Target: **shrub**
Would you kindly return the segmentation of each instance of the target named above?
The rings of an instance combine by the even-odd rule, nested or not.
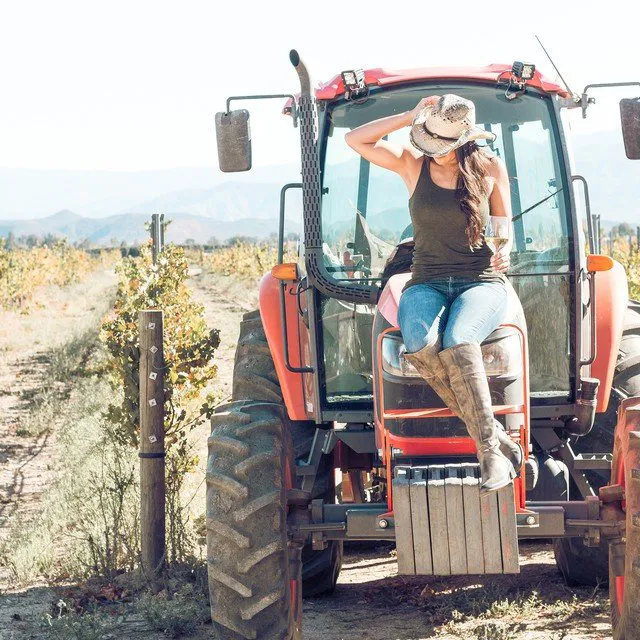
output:
[[[103,322],[101,337],[111,356],[107,366],[111,383],[115,389],[124,390],[120,400],[109,405],[107,416],[114,427],[113,435],[123,443],[137,447],[139,440],[139,348],[138,311],[144,309],[162,309],[164,319],[164,334],[165,446],[167,453],[168,549],[170,561],[183,560],[188,548],[183,511],[178,501],[185,474],[194,471],[199,461],[189,448],[188,433],[213,411],[213,398],[201,398],[204,389],[216,374],[216,366],[212,360],[219,343],[218,330],[207,330],[203,306],[195,302],[187,285],[188,264],[182,249],[169,244],[160,255],[155,266],[152,262],[150,246],[143,247],[140,258],[125,258],[118,268],[120,278],[113,311]]]
[[[5,239],[0,238],[0,308],[15,308],[26,309],[35,298],[39,289],[44,286],[53,285],[63,286],[78,282],[87,276],[94,269],[105,266],[105,260],[99,256],[91,257],[86,251],[74,248],[65,240],[55,240],[51,244],[29,248],[9,248]]]

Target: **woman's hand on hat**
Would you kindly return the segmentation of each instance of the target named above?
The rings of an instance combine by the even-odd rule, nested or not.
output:
[[[506,273],[510,266],[510,248],[504,247],[494,254],[491,259],[491,266],[497,271],[501,273]]]
[[[417,106],[411,110],[407,112],[407,125],[410,126],[419,113],[427,106],[432,106],[438,102],[440,96],[433,95],[421,99]]]

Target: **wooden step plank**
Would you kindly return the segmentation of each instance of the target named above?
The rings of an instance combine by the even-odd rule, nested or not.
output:
[[[410,486],[410,497],[412,517],[415,569],[417,575],[433,575],[433,567],[427,495],[427,468],[414,468]]]
[[[451,574],[449,551],[447,536],[447,524],[445,490],[445,466],[433,465],[428,468],[428,481],[427,488],[429,519],[432,551],[433,571],[434,575],[439,575],[443,576]]]
[[[479,465],[475,464],[462,465],[461,472],[462,476],[463,498],[467,564],[467,570],[469,574],[484,574],[485,569],[484,562],[482,520],[481,514],[479,489],[480,485],[480,478]]]
[[[450,566],[452,575],[464,575],[468,573],[467,568],[466,541],[462,483],[459,464],[446,464],[445,469],[445,492]]]
[[[485,574],[498,574],[503,573],[500,531],[498,508],[498,500],[497,491],[485,494],[480,494],[480,505],[482,524],[482,539]]]
[[[410,468],[398,468],[393,483],[393,502],[398,570],[398,575],[415,575],[415,566],[410,496]]]
[[[514,492],[514,488],[513,483],[497,491],[498,503],[503,570],[504,574],[514,574],[520,572],[516,516]]]

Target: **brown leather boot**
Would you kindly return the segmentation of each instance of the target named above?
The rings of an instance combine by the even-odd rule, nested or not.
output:
[[[481,490],[484,493],[497,490],[511,483],[516,474],[513,465],[500,449],[500,441],[493,413],[489,388],[484,367],[480,345],[476,344],[460,344],[439,352],[439,357],[448,376],[453,393],[458,403],[460,414],[466,425],[469,433],[476,443],[478,457],[480,464],[482,481]]]
[[[455,395],[452,389],[447,373],[439,356],[440,342],[433,343],[416,352],[403,354],[405,358],[413,365],[421,376],[438,395],[453,413],[464,421]],[[493,418],[495,423],[501,452],[508,458],[515,470],[520,470],[524,460],[524,454],[521,446],[512,440],[497,420]]]

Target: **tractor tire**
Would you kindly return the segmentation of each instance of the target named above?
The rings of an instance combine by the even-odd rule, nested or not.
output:
[[[560,538],[554,540],[553,545],[555,562],[567,586],[593,586],[607,584],[609,576],[609,564],[608,559],[609,547],[607,541],[602,541],[598,547],[587,547],[581,538]]]
[[[285,414],[284,403],[279,382],[262,323],[259,311],[255,310],[244,315],[241,325],[234,366],[232,392],[232,401],[271,402],[282,407]],[[302,554],[303,567],[302,571],[303,587],[303,596],[310,597],[329,593],[334,590],[342,564],[343,552],[343,543],[338,541],[330,541],[324,550],[313,550],[310,544],[304,547]],[[316,427],[315,423],[308,421],[292,421],[287,419],[286,423],[291,435],[296,460],[306,461],[311,448]],[[322,498],[329,502],[333,502],[335,498],[333,467],[331,459],[323,455],[312,492],[312,499]]]
[[[618,407],[621,401],[628,397],[640,396],[640,302],[629,301],[623,327],[623,332],[616,363],[609,405],[605,413],[596,416],[596,421],[591,432],[585,436],[577,439],[573,448],[579,453],[593,452],[600,453],[610,452],[613,448]],[[586,547],[581,538],[554,540],[554,553],[557,565],[566,583],[571,586],[606,584],[609,579],[609,546],[605,541],[597,547]],[[609,482],[609,472],[590,471],[585,475],[596,491]]]
[[[629,304],[625,318],[623,332],[616,367],[613,386],[623,398],[640,396],[640,302],[631,300]]]
[[[610,569],[609,586],[611,613],[611,620],[614,640],[640,640],[640,575],[638,568],[640,561],[640,529],[637,525],[637,515],[640,510],[640,480],[637,473],[640,468],[640,431],[628,431],[625,438],[626,425],[621,431],[621,437],[616,437],[611,477],[611,484],[621,484],[624,488],[624,501],[621,506],[626,513],[626,533],[624,537],[614,540],[610,546]],[[635,413],[639,409],[631,408]]]
[[[296,592],[298,587],[290,574],[286,519],[288,478],[292,477],[294,464],[292,444],[280,408],[243,402],[233,402],[217,410],[212,419],[212,433],[208,440],[209,450],[207,469],[207,560],[212,622],[220,640],[266,639],[295,640],[301,639],[301,614]]]

